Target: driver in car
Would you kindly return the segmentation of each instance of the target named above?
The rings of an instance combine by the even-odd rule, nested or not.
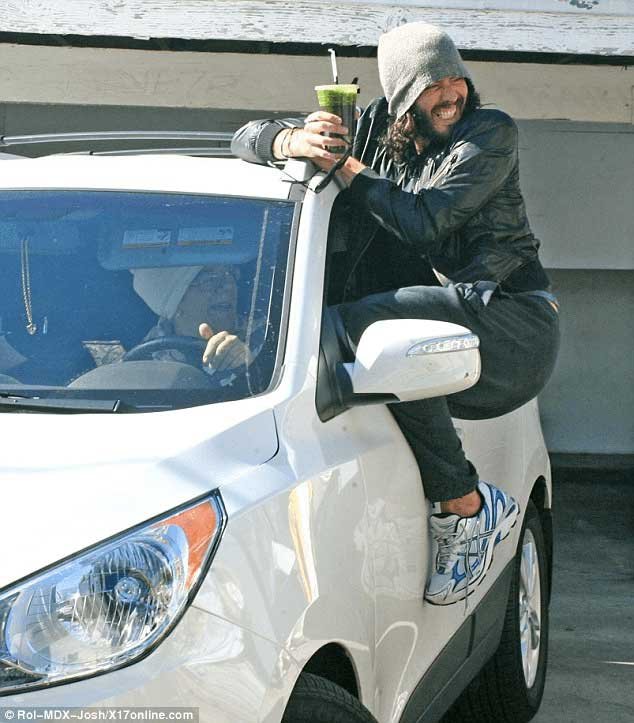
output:
[[[243,325],[238,312],[238,294],[237,271],[231,266],[219,264],[212,266],[200,266],[145,268],[132,270],[134,290],[159,317],[157,324],[145,336],[144,341],[170,336],[199,337],[207,342],[201,355],[202,368],[209,374],[228,373],[226,383],[230,383],[235,376],[231,370],[248,365],[252,360],[253,356],[247,345],[239,338]],[[153,359],[184,361],[184,355],[175,348],[154,352]]]

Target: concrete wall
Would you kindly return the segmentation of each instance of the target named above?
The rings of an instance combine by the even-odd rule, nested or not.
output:
[[[549,271],[562,305],[561,320],[562,344],[557,367],[551,380],[539,398],[544,432],[550,452],[581,454],[632,454],[634,450],[634,271],[578,270],[557,270]]]
[[[532,227],[542,242],[541,254],[562,304],[561,320],[562,344],[558,366],[540,401],[546,437],[550,451],[564,453],[630,454],[634,451],[634,183],[634,126],[627,124],[572,123],[567,121],[520,121],[521,177]]]
[[[28,104],[204,109],[231,109],[311,112],[315,103],[314,86],[331,80],[331,65],[325,48],[321,56],[272,53],[165,51],[116,48],[33,46],[0,43],[0,99],[4,102]],[[514,63],[469,61],[467,65],[484,100],[493,102],[517,119],[561,120],[629,124],[634,122],[634,66],[545,64],[530,62]],[[339,76],[346,81],[359,76],[361,89],[359,101],[362,106],[382,94],[375,57],[339,57]]]
[[[634,124],[523,120],[519,122],[522,189],[526,197],[532,227],[537,236],[543,239],[542,260],[548,268],[577,269],[634,269],[634,214],[632,204],[634,196]]]

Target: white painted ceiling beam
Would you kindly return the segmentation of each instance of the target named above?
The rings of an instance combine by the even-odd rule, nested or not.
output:
[[[327,56],[321,60],[310,56],[180,52],[11,45],[0,45],[0,98],[1,102],[235,109],[266,111],[312,111],[315,104],[314,85],[330,81],[330,64]],[[632,123],[634,67],[467,62],[483,100],[504,109],[518,119],[562,119],[616,123]],[[358,75],[361,86],[360,105],[381,94],[376,59],[339,58],[340,77],[347,81]]]
[[[397,4],[434,8],[482,10],[494,10],[530,12],[547,12],[607,14],[627,15],[633,13],[631,0],[402,0]],[[382,0],[346,0],[350,2],[365,2],[377,4],[389,4]]]
[[[426,20],[447,28],[462,49],[610,55],[634,55],[634,3],[624,0],[493,0],[479,2],[472,0],[403,0],[396,4],[371,0],[178,0],[65,0],[3,0],[0,9],[0,32],[146,38],[165,38],[324,43],[348,46],[375,46],[381,32],[405,21]]]

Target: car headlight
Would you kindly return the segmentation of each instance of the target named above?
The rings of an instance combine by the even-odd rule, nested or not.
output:
[[[225,523],[225,514],[220,496],[214,493],[98,545],[0,592],[0,695],[90,676],[126,665],[148,654],[173,629],[195,594],[214,553]]]

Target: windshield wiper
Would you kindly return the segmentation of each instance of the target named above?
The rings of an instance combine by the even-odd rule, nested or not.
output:
[[[34,411],[64,413],[113,413],[125,411],[124,406],[120,400],[80,399],[30,397],[12,393],[0,392],[0,411]]]

